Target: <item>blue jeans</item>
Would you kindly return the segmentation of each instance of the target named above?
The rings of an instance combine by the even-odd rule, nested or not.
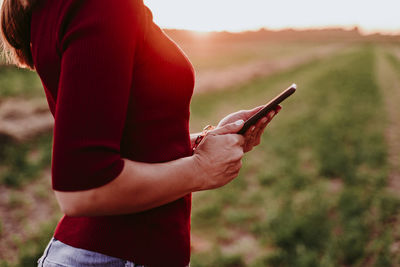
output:
[[[117,258],[108,256],[103,254],[83,249],[73,247],[63,243],[53,238],[52,238],[49,243],[45,250],[43,255],[38,261],[38,267],[94,267],[98,266],[111,267],[145,267],[142,265],[136,265],[135,263]]]

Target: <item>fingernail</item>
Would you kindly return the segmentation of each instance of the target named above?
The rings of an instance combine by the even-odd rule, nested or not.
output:
[[[239,120],[235,122],[236,125],[240,125],[244,123],[244,121],[243,120]]]
[[[262,124],[266,123],[268,119],[264,117],[261,122]]]
[[[250,130],[252,133],[255,129],[255,126],[252,126]]]
[[[275,114],[275,112],[273,111],[268,115],[269,119],[272,119]]]

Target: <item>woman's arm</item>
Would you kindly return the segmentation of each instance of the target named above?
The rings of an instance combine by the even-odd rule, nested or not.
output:
[[[109,183],[100,187],[88,190],[71,192],[55,191],[56,197],[63,212],[69,216],[79,216],[112,215],[139,212],[162,205],[177,199],[199,188],[199,184],[196,175],[199,171],[194,157],[187,157],[170,162],[161,164],[152,164],[137,162],[126,159],[124,159],[125,165],[120,175]]]
[[[69,216],[81,216],[112,215],[139,212],[153,208],[173,201],[191,192],[215,188],[225,185],[237,176],[241,167],[241,160],[243,153],[244,138],[236,133],[242,126],[243,122],[238,123],[232,123],[211,132],[199,146],[193,156],[179,159],[171,162],[155,164],[136,162],[124,159],[125,165],[120,175],[109,183],[97,188],[87,190],[70,192],[55,191],[57,199],[63,212]]]

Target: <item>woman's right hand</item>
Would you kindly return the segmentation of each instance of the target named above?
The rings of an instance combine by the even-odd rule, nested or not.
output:
[[[236,134],[242,127],[244,122],[241,120],[225,125],[209,132],[196,149],[193,156],[195,160],[198,172],[199,191],[221,187],[228,183],[232,180],[237,177],[242,165],[244,138],[242,135]]]

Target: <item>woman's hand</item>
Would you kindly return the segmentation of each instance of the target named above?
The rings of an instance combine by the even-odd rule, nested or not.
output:
[[[244,139],[245,139],[243,147],[244,153],[252,150],[254,146],[257,146],[261,141],[261,137],[265,129],[265,128],[275,115],[281,110],[281,106],[279,104],[276,109],[270,112],[264,117],[259,120],[256,124],[248,129],[244,135]],[[240,120],[245,121],[255,114],[265,106],[260,106],[250,110],[242,110],[228,115],[219,122],[217,129],[235,121]]]
[[[229,123],[209,132],[196,149],[193,156],[195,160],[199,175],[199,186],[198,190],[206,190],[220,187],[226,184],[235,178],[238,174],[242,165],[243,149],[245,138],[241,135],[235,134],[243,127],[243,120],[240,120],[233,123]]]

